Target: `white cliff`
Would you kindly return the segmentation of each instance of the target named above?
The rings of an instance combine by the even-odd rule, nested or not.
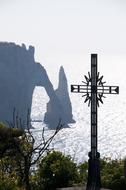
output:
[[[13,114],[15,111],[15,116],[19,116],[17,117],[22,121],[23,125],[22,127],[25,128],[27,121],[27,114],[29,109],[29,116],[31,112],[32,98],[32,97],[35,86],[43,86],[45,89],[52,103],[52,108],[54,113],[53,118],[54,119],[50,118],[50,122],[54,123],[52,125],[54,129],[57,125],[62,112],[62,107],[59,100],[56,95],[52,85],[44,68],[41,64],[35,62],[34,57],[34,47],[30,46],[27,50],[24,44],[21,46],[17,45],[14,43],[0,42],[0,121],[5,122],[14,123],[16,122],[14,118],[13,119]]]

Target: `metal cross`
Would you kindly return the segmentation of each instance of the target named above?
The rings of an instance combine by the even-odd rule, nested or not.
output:
[[[81,96],[86,98],[84,102],[88,102],[88,106],[90,106],[91,103],[91,151],[89,152],[88,177],[87,186],[87,190],[99,190],[101,186],[100,173],[100,164],[99,157],[100,159],[100,154],[101,153],[97,152],[97,127],[97,107],[99,107],[99,103],[102,103],[103,105],[103,98],[105,98],[104,94],[119,94],[119,87],[117,86],[109,86],[103,85],[107,82],[103,82],[103,76],[99,77],[99,72],[97,72],[97,54],[91,54],[91,75],[89,71],[88,74],[88,78],[87,76],[83,76],[85,77],[85,81],[81,81],[85,84],[83,85],[71,85],[71,92],[76,93],[80,93],[84,94]]]

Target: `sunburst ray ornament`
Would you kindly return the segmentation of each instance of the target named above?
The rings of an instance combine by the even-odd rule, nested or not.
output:
[[[103,76],[100,77],[100,73],[98,71],[97,78],[97,89],[100,89],[100,91],[97,91],[97,104],[99,108],[99,103],[102,103],[103,105],[103,101],[102,98],[106,98],[104,95],[104,84],[107,82],[103,81]],[[85,80],[83,81],[82,82],[86,85],[87,91],[84,92],[84,95],[81,96],[86,98],[85,99],[84,102],[86,103],[87,101],[88,105],[89,106],[90,106],[91,100],[91,79],[92,81],[90,72],[88,72],[88,76],[84,75]]]

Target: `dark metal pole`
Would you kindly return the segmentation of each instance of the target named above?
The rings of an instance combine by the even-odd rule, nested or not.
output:
[[[91,54],[91,154],[92,158],[96,158],[97,152],[97,54]]]
[[[88,170],[88,177],[87,186],[87,190],[99,190],[101,186],[100,173],[100,160],[99,162],[100,155],[97,151],[97,54],[91,54],[91,152],[89,152],[89,158],[88,165],[89,163]]]

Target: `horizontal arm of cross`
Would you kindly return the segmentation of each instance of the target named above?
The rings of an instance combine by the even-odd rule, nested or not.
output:
[[[91,93],[95,91],[96,87],[92,86],[93,87],[86,85],[71,85],[71,92],[76,93]],[[97,86],[97,93],[108,94],[119,94],[119,87],[117,86]]]

